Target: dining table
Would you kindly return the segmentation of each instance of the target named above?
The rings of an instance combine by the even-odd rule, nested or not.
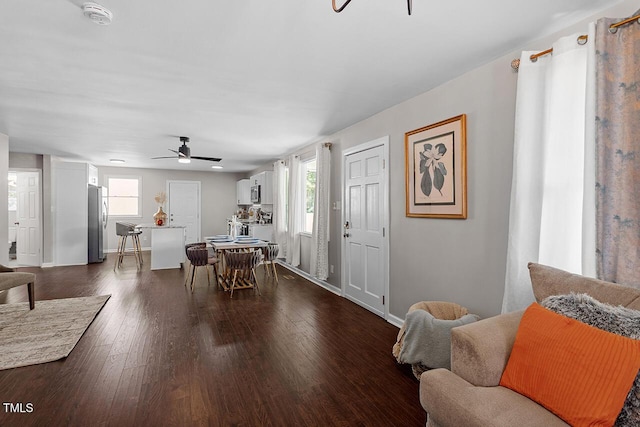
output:
[[[221,263],[221,267],[219,270],[218,283],[222,286],[225,291],[230,291],[233,278],[233,274],[227,266],[225,259],[225,254],[231,252],[260,250],[268,245],[268,241],[259,240],[244,242],[235,240],[231,241],[218,241],[209,239],[207,242],[219,256]],[[251,281],[248,275],[237,277],[234,289],[251,289],[255,286]]]

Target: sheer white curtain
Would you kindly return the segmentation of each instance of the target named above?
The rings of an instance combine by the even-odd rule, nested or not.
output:
[[[588,42],[583,46],[578,43],[578,34],[559,39],[553,46],[553,54],[544,56],[533,62],[528,58],[535,52],[522,52],[517,89],[514,154],[505,288],[502,311],[507,312],[524,308],[534,300],[527,263],[537,262],[573,272],[591,276],[595,275],[595,165],[594,135],[595,111],[594,103],[595,91],[594,43],[595,31],[593,24],[589,28]]]
[[[329,271],[328,251],[329,235],[330,193],[330,171],[331,159],[330,144],[323,143],[316,146],[316,180],[313,225],[310,267],[310,271],[311,275],[321,280],[327,280]]]
[[[286,196],[287,192],[286,173],[286,167],[284,161],[281,160],[274,163],[273,168],[274,172],[273,179],[274,196],[273,217],[274,241],[279,245],[280,249],[279,257],[286,256],[286,251],[287,237],[286,232],[287,228],[286,223],[286,219],[287,215],[286,210]]]
[[[298,156],[292,155],[289,160],[289,185],[288,208],[288,225],[287,229],[286,262],[295,267],[300,266],[300,234],[303,230],[303,219],[304,193],[305,189],[302,183],[301,175],[300,160]]]

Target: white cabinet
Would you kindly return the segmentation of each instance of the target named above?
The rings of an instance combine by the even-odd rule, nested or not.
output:
[[[249,235],[262,240],[269,241],[273,241],[273,224],[253,224],[249,226]]]
[[[88,164],[87,165],[87,183],[95,186],[98,186],[98,169],[94,165]]]
[[[247,179],[243,179],[238,181],[237,182],[237,205],[251,205],[251,180]]]
[[[273,205],[273,171],[265,171],[251,177],[250,182],[250,186],[260,185],[261,196],[261,205]]]

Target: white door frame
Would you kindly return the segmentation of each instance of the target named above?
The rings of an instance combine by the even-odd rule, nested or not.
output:
[[[9,167],[8,172],[22,173],[23,172],[38,172],[38,194],[37,194],[39,209],[39,219],[38,223],[39,231],[39,235],[37,240],[38,244],[38,266],[42,266],[43,260],[43,240],[44,242],[43,218],[44,208],[43,203],[42,174],[42,170],[35,168],[13,168]],[[16,229],[16,234],[18,231]],[[17,240],[17,234],[16,237]]]
[[[389,315],[389,233],[389,209],[390,205],[389,200],[389,143],[390,139],[388,135],[383,137],[352,147],[342,151],[341,170],[341,190],[342,195],[341,216],[341,223],[339,226],[341,241],[341,295],[346,298],[356,303],[359,303],[347,297],[346,290],[346,254],[347,250],[346,245],[346,240],[342,236],[344,228],[346,207],[345,176],[346,169],[345,165],[347,156],[381,146],[383,151],[383,169],[382,178],[384,183],[383,198],[383,210],[382,214],[383,222],[383,247],[384,271],[383,275],[384,285],[384,320],[388,319]]]
[[[168,208],[167,213],[170,217],[171,213],[170,196],[170,183],[197,184],[197,205],[198,213],[197,218],[198,232],[197,239],[201,240],[202,236],[202,232],[201,219],[202,215],[201,200],[201,181],[185,180],[166,180],[166,193],[168,197]]]

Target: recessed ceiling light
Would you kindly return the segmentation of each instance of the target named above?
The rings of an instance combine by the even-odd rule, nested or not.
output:
[[[125,163],[125,160],[121,159],[110,159],[110,162],[113,163]]]
[[[219,165],[214,165],[210,167],[213,169],[223,169],[223,166]]]

